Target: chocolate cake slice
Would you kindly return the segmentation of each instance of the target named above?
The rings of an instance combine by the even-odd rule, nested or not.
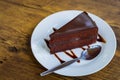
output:
[[[50,35],[50,40],[48,42],[48,47],[50,48],[50,52],[53,54],[57,52],[59,52],[71,49],[80,47],[91,44],[96,42],[97,38],[98,30],[97,25],[95,23],[89,16],[86,12],[83,12],[69,22],[63,26],[59,29],[55,31],[51,34]]]

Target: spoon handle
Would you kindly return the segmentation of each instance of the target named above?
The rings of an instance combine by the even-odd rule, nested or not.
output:
[[[55,67],[51,69],[41,73],[41,74],[39,75],[44,76],[53,72],[60,69],[65,67],[77,61],[78,60],[80,59],[78,58],[74,58],[76,59],[73,59],[69,61],[62,63],[62,64]]]

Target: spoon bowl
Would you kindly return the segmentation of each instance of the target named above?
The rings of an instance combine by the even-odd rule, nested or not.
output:
[[[93,59],[94,58],[99,54],[101,50],[101,46],[97,45],[93,46],[92,47],[85,50],[81,53],[80,59],[89,60]]]

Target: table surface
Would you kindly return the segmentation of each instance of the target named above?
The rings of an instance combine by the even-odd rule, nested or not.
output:
[[[0,0],[0,80],[120,80],[120,31],[120,0]],[[94,74],[88,76],[78,77],[67,77],[55,74],[54,73],[43,77],[39,76],[39,72],[40,73],[46,70],[46,69],[39,64],[33,56],[30,45],[30,41],[31,35],[33,30],[40,21],[47,16],[58,11],[65,10],[72,10],[74,9],[81,10],[89,12],[94,14],[100,17],[106,21],[111,27],[115,33],[117,40],[117,48],[116,53],[114,57],[110,63],[105,68],[98,72]]]

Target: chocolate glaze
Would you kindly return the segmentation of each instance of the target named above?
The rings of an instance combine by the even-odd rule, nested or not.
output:
[[[70,53],[65,51],[63,52],[70,57],[74,59],[74,58],[77,58],[77,56],[75,54],[72,50],[70,50]],[[80,62],[80,60],[78,60],[77,62]],[[71,54],[70,54],[71,53]]]
[[[89,44],[87,47],[90,48]]]
[[[76,54],[71,50],[69,51],[73,54],[72,55],[76,56],[76,58],[77,58]],[[76,61],[80,63],[80,60]]]
[[[49,45],[49,41],[46,39],[44,39],[44,40],[49,48],[50,48]]]
[[[82,50],[85,50],[85,48],[81,47]]]
[[[72,55],[68,52],[64,51],[65,54],[72,58],[76,58],[76,57],[73,53]]]
[[[101,42],[106,43],[105,39],[99,34],[98,33],[98,37],[97,41]]]
[[[53,28],[53,31],[57,31],[57,29],[55,28]]]
[[[59,63],[64,63],[66,61],[62,60],[56,53],[54,54],[56,58],[61,62]]]
[[[70,50],[70,53],[69,52],[64,51],[65,54],[74,59],[74,58],[77,58],[76,54],[72,50]],[[57,53],[54,53],[55,56],[59,61],[61,64],[64,63],[65,61],[61,59],[57,54]],[[80,63],[80,60],[78,60],[77,62]],[[72,53],[70,54],[70,53]]]
[[[83,50],[85,50],[87,49],[83,47],[79,47]],[[87,48],[90,48],[89,44],[88,46],[87,44]]]

